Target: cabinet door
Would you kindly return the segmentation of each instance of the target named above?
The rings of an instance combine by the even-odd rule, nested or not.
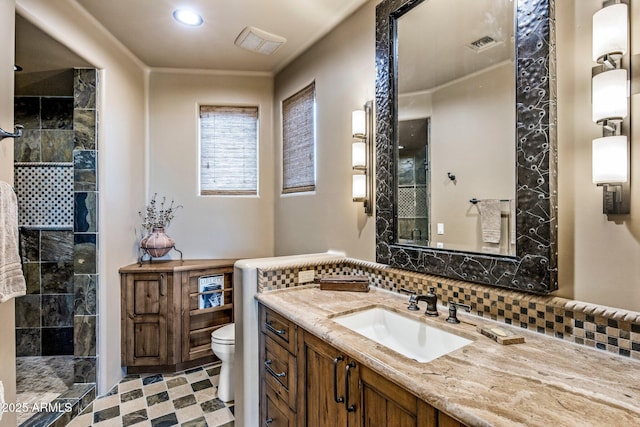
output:
[[[376,427],[380,426],[399,427],[437,427],[437,411],[432,407],[407,391],[365,367],[360,367],[361,399],[360,418],[362,427]]]
[[[354,419],[358,409],[358,398],[359,394],[357,368],[345,355],[326,343],[311,334],[299,329],[301,335],[298,339],[299,347],[297,355],[299,378],[298,390],[303,391],[299,396],[300,400],[298,404],[298,425],[310,427],[341,427],[349,425],[349,420]],[[344,400],[348,400],[349,406],[348,410]],[[348,364],[351,367],[347,375]]]
[[[172,274],[160,273],[142,273],[140,274],[126,274],[123,280],[123,296],[125,300],[124,336],[123,340],[125,349],[124,354],[124,365],[131,366],[164,365],[169,363],[168,359],[167,332],[168,297],[172,288]]]

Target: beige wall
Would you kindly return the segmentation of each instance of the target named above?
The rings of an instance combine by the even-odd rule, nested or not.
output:
[[[176,246],[189,258],[253,258],[273,255],[274,238],[273,225],[273,150],[271,124],[273,120],[272,109],[273,77],[269,75],[251,74],[225,74],[210,72],[154,71],[150,75],[149,102],[149,193],[173,199],[185,208],[177,211],[175,218],[167,232],[176,242]],[[200,104],[217,105],[242,105],[259,106],[259,196],[198,196],[198,108]],[[174,258],[178,256],[176,252],[168,254]]]
[[[470,198],[485,199],[515,199],[515,147],[514,143],[515,127],[513,119],[515,115],[515,76],[512,62],[499,66],[442,88],[432,94],[431,135],[431,234],[433,242],[442,242],[445,248],[479,251],[484,247],[497,248],[495,244],[483,244],[478,206],[469,203]],[[438,222],[443,224],[445,233],[441,236],[436,234]],[[456,178],[453,182],[448,177],[450,171]],[[509,203],[504,203],[505,212],[509,213]],[[508,232],[503,242],[508,242]]]
[[[591,122],[590,91],[591,67],[595,65],[591,59],[591,16],[602,6],[599,0],[556,1],[558,22],[558,68],[559,204],[559,253],[560,293],[577,299],[640,311],[640,288],[638,284],[640,276],[640,243],[640,198],[637,191],[640,186],[640,149],[638,145],[640,131],[639,95],[632,96],[632,126],[634,130],[631,141],[631,187],[632,191],[631,214],[610,222],[602,212],[602,189],[591,183],[591,139],[601,136],[600,128]],[[640,53],[640,4],[632,1],[632,54]]]
[[[0,46],[4,46],[0,51],[0,128],[13,132],[13,111],[14,73],[12,67],[14,63],[14,12],[15,4],[13,0],[0,0]],[[5,393],[5,402],[15,402],[16,384],[15,355],[15,300],[12,299],[0,305],[0,382],[2,382]],[[13,184],[13,139],[2,139],[0,143],[0,180]],[[8,412],[0,415],[0,427],[12,427],[16,425],[16,412]]]
[[[640,259],[640,197],[632,197],[631,214],[610,222],[602,212],[602,190],[591,183],[591,140],[600,135],[599,128],[590,121],[591,36],[591,16],[602,5],[600,0],[556,0],[558,87],[559,284],[558,295],[579,300],[640,311],[640,264],[636,260]],[[375,70],[373,46],[376,2],[372,1],[276,76],[275,101],[276,120],[275,124],[276,158],[280,158],[279,102],[315,78],[318,95],[318,192],[314,195],[276,198],[276,254],[324,250],[328,248],[345,249],[350,256],[371,260],[375,258],[373,220],[363,220],[360,209],[349,205],[349,110],[356,108],[363,99],[372,95]],[[632,136],[632,196],[640,186],[640,151],[637,147],[640,137]],[[636,25],[633,29],[632,53],[640,53],[640,31]],[[640,23],[640,4],[633,3],[631,22]],[[639,94],[632,97],[632,112],[640,109]],[[634,129],[640,129],[640,115],[632,113]],[[276,188],[280,187],[280,177],[276,173]]]
[[[351,198],[351,111],[362,108],[365,101],[374,99],[375,65],[374,57],[375,37],[374,33],[375,11],[375,2],[369,2],[276,76],[274,103],[274,131],[276,147],[275,200],[275,255],[320,252],[331,249],[345,251],[349,256],[370,260],[375,259],[375,217],[367,217],[364,213],[362,203],[352,203]],[[316,91],[316,143],[317,149],[316,168],[317,184],[315,193],[282,196],[281,133],[281,101],[315,80]]]
[[[99,69],[98,105],[99,113],[98,147],[99,151],[99,233],[98,347],[98,366],[99,394],[108,391],[122,376],[120,361],[120,294],[118,268],[133,261],[137,255],[134,229],[138,222],[137,212],[144,197],[144,176],[146,129],[146,72],[144,67],[106,33],[98,23],[72,0],[18,0],[16,6],[19,13],[61,43]]]

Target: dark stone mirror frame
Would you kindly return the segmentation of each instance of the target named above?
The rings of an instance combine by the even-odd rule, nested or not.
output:
[[[376,261],[398,268],[539,294],[547,294],[557,289],[557,220],[555,95],[554,0],[517,0],[516,23],[516,181],[516,256],[502,256],[420,247],[396,243],[397,196],[394,183],[396,175],[397,83],[394,53],[398,18],[424,0],[383,0],[376,9]]]

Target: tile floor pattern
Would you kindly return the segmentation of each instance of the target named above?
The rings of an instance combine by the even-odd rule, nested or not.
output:
[[[233,401],[226,404],[217,398],[217,387],[221,363],[218,363],[173,374],[128,375],[108,394],[95,400],[86,410],[69,424],[70,427],[85,427],[89,426],[104,427],[167,427],[171,426],[192,427],[234,427]]]

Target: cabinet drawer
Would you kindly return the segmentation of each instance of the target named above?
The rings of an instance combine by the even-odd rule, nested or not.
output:
[[[280,398],[269,386],[266,386],[263,398],[264,405],[262,415],[261,426],[272,427],[295,427],[296,424],[295,415]]]
[[[274,312],[266,308],[262,309],[261,322],[261,331],[266,335],[285,348],[291,353],[295,353],[295,327],[291,322]]]
[[[264,337],[264,360],[262,360],[263,376],[266,385],[285,402],[291,409],[296,410],[296,358],[285,349],[266,335]]]

